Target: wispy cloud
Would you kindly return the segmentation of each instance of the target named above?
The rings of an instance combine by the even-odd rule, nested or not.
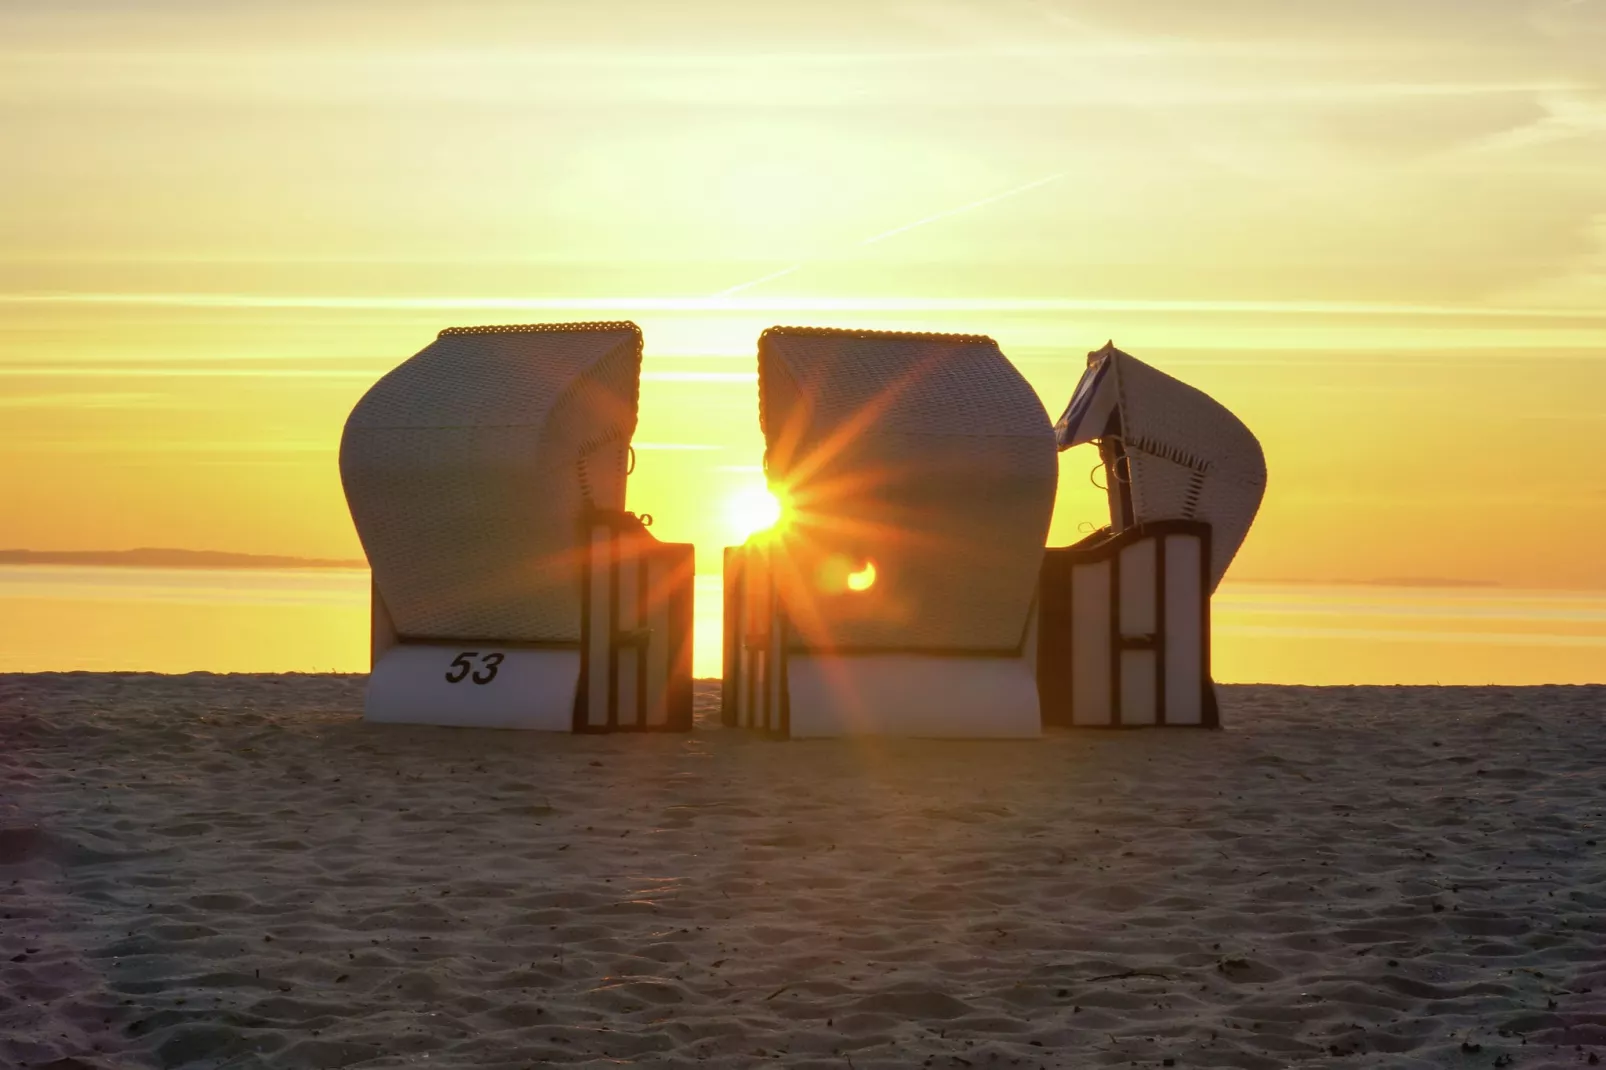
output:
[[[1574,256],[1560,263],[1555,274],[1536,281],[1520,292],[1509,295],[1510,299],[1538,302],[1564,302],[1606,309],[1606,211],[1584,224],[1579,239],[1580,251]]]
[[[150,367],[119,365],[0,365],[0,376],[31,378],[104,378],[109,379],[156,378],[317,379],[371,381],[383,374],[383,369],[331,369],[248,367]]]
[[[633,102],[652,107],[716,104],[722,108],[835,107],[899,104],[942,107],[1013,97],[1028,85],[1050,103],[1081,107],[1133,102],[1184,107],[1281,101],[1369,101],[1422,96],[1471,96],[1525,92],[1565,83],[1562,79],[1462,78],[1379,79],[1323,78],[1293,69],[1285,79],[1258,78],[1255,85],[1178,79],[1174,74],[1178,60],[1248,72],[1276,71],[1302,55],[1330,58],[1335,50],[1309,41],[1190,41],[1160,37],[1120,38],[1107,36],[988,42],[959,47],[787,53],[759,49],[748,53],[660,52],[591,49],[523,51],[488,45],[476,48],[425,47],[407,51],[316,49],[217,49],[217,54],[127,49],[0,51],[0,103],[47,100],[84,101],[136,97],[166,103],[237,100],[286,105],[352,103],[388,106],[411,101],[512,104],[563,101],[590,106]],[[1084,80],[1062,76],[1069,67],[1095,68],[1100,77]]]
[[[636,441],[631,443],[632,447],[638,451],[719,451],[725,447],[717,445],[697,443],[647,442]]]
[[[665,371],[646,371],[641,374],[642,381],[728,383],[743,383],[756,381],[756,372]]]
[[[177,399],[167,394],[140,392],[50,392],[35,393],[0,394],[0,408],[25,409],[85,409],[89,410],[161,407],[187,407]]]
[[[0,293],[0,305],[90,305],[211,309],[357,310],[374,311],[719,312],[747,313],[768,312],[1015,312],[1026,313],[1119,312],[1168,313],[1555,319],[1606,321],[1606,308],[1530,307],[1306,300],[1229,300],[888,296],[884,297],[788,296],[727,296],[479,297],[221,293],[13,293]],[[372,371],[326,369],[308,372],[314,375],[372,375]],[[721,374],[725,373],[654,373],[659,374]],[[259,373],[241,369],[242,376]]]
[[[1606,90],[1589,87],[1552,87],[1535,91],[1534,98],[1542,113],[1538,119],[1471,141],[1459,151],[1466,155],[1519,152],[1554,143],[1584,139],[1597,139],[1606,145]]]
[[[7,440],[4,447],[10,452],[48,453],[53,455],[84,454],[128,455],[159,454],[191,454],[224,455],[279,454],[334,455],[338,448],[337,440],[261,439],[217,440],[205,439],[121,438],[105,437],[80,439],[54,438],[20,438]]]
[[[922,227],[1008,200],[1057,181],[1064,177],[1063,171],[1019,185],[1007,190],[939,211],[877,233],[858,242],[853,248],[868,247]],[[807,264],[799,263],[733,286],[719,292],[716,297],[729,297],[802,270]]]

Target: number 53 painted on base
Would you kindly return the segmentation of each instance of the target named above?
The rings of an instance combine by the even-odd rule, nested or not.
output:
[[[459,654],[451,663],[452,669],[446,672],[444,677],[447,682],[455,684],[468,678],[478,685],[488,684],[496,677],[498,668],[505,658],[505,654],[498,652],[487,653],[482,657],[477,651],[468,651]],[[471,660],[480,656],[483,672],[475,671]]]

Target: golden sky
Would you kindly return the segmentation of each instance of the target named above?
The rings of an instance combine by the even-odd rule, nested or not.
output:
[[[994,335],[1058,415],[1089,351],[1107,340],[1218,396],[1263,438],[1271,473],[1267,503],[1233,574],[1240,578],[1439,578],[1606,589],[1606,5],[1596,0],[1289,3],[1285,0],[1035,3],[736,3],[102,2],[0,3],[0,545],[76,549],[156,545],[329,556],[360,553],[340,493],[334,454],[344,416],[369,383],[449,325],[635,318],[648,342],[632,507],[654,513],[661,537],[698,541],[704,571],[739,533],[725,502],[760,483],[753,354],[758,331],[774,323],[977,331]],[[1054,541],[1103,518],[1089,451],[1066,453]]]

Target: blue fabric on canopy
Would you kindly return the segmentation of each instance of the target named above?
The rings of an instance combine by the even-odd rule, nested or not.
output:
[[[1106,357],[1089,366],[1081,378],[1066,409],[1054,427],[1058,448],[1062,451],[1097,436],[1103,428],[1090,428],[1082,435],[1083,425],[1093,409],[1098,390],[1109,369],[1110,360]]]

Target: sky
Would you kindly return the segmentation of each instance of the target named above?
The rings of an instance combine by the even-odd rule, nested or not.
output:
[[[1281,0],[1128,2],[494,3],[0,0],[0,545],[54,550],[166,546],[326,557],[360,556],[334,463],[342,420],[368,384],[451,325],[629,318],[643,325],[647,350],[631,507],[653,513],[660,538],[697,542],[701,571],[718,571],[718,547],[743,535],[737,502],[762,485],[753,346],[773,323],[983,332],[996,338],[1057,416],[1091,351],[1107,340],[1220,398],[1261,437],[1271,473],[1266,505],[1232,572],[1239,579],[1428,579],[1570,589],[1606,587],[1606,3],[1596,0],[1291,3]],[[1088,447],[1064,454],[1052,542],[1067,542],[1106,517]]]

